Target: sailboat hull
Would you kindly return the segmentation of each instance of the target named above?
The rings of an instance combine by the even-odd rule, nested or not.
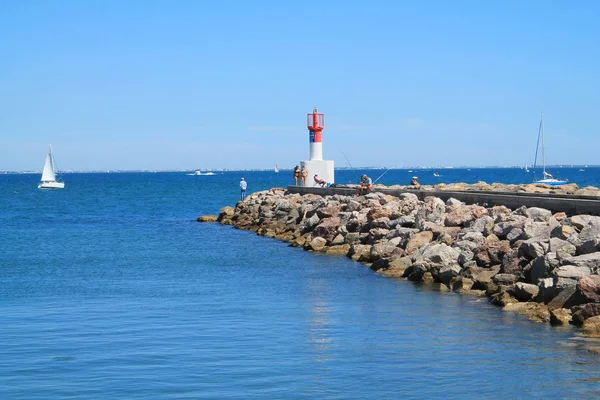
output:
[[[545,179],[541,180],[535,181],[532,183],[537,184],[543,184],[551,186],[557,186],[564,185],[568,183],[569,182],[565,181],[554,179]]]
[[[64,188],[65,184],[64,182],[48,181],[47,182],[43,182],[38,185],[38,188],[43,189],[60,189]]]

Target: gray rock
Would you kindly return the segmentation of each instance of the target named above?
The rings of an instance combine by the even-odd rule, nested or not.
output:
[[[522,302],[530,301],[538,295],[539,291],[539,286],[522,282],[517,282],[513,289],[513,296],[518,300]]]
[[[524,210],[524,215],[529,218],[530,218],[535,221],[548,221],[552,215],[551,211],[546,209],[535,207],[531,207]]]
[[[550,240],[552,230],[558,226],[560,226],[560,224],[555,218],[551,217],[547,222],[538,222],[534,221],[525,223],[523,229],[523,234],[525,239],[538,238],[541,240]]]
[[[459,275],[462,269],[459,265],[455,264],[451,264],[451,265],[444,266],[439,270],[438,277],[439,280],[446,285],[448,285],[451,280]]]
[[[481,232],[477,231],[468,231],[463,234],[459,235],[459,239],[466,241],[472,242],[478,245],[482,244],[485,240],[484,236]]]
[[[445,244],[436,244],[434,243],[429,245],[423,250],[422,255],[423,258],[432,262],[435,263],[446,265],[454,264],[458,263],[458,258],[460,254],[457,250]]]
[[[577,216],[572,216],[569,220],[571,224],[572,225],[577,229],[581,231],[586,225],[591,224],[593,225],[600,226],[600,217],[598,216],[584,215],[575,215]]]
[[[591,274],[590,268],[586,266],[568,265],[563,265],[555,270],[554,273],[556,277],[573,279],[577,280],[583,277]]]
[[[523,230],[520,228],[513,227],[506,235],[506,239],[510,241],[512,243],[523,238],[524,234]]]
[[[539,280],[550,277],[551,268],[545,257],[539,256],[533,260],[529,266],[528,274],[529,276],[529,283],[538,284]]]
[[[595,238],[593,239],[584,241],[579,244],[576,248],[576,254],[579,255],[588,254],[596,252],[600,249],[600,238]]]
[[[588,267],[592,273],[598,273],[598,267],[600,264],[600,252],[593,253],[572,257],[568,257],[562,260],[562,265],[574,265],[582,267]]]
[[[446,205],[449,206],[461,206],[465,204],[465,203],[454,198],[450,198],[446,201]]]
[[[486,215],[474,221],[468,229],[469,231],[481,233],[485,235],[489,234],[494,225],[494,219],[488,215]]]
[[[492,281],[499,285],[511,285],[517,282],[518,278],[516,275],[512,274],[506,274],[500,273],[495,275],[492,279]]]
[[[532,238],[522,242],[519,247],[519,256],[524,257],[530,259],[534,259],[542,256],[548,252],[549,246],[549,240],[546,240],[538,238]]]

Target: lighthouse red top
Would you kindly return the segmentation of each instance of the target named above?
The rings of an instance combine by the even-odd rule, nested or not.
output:
[[[324,114],[318,112],[318,110],[315,106],[313,113],[307,114],[307,126],[309,130],[310,136],[310,142],[322,142],[322,131],[324,127]]]

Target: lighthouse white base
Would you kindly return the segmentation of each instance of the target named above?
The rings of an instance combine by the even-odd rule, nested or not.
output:
[[[334,176],[334,160],[304,160],[306,161],[301,161],[301,165],[308,171],[308,175],[306,179],[305,187],[309,187],[318,186],[314,179],[314,175],[318,174],[319,178],[330,184],[335,183]]]

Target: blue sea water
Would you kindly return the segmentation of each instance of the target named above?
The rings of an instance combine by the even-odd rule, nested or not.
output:
[[[486,300],[436,291],[412,283],[384,278],[350,259],[308,253],[278,241],[217,224],[194,222],[199,215],[216,214],[222,206],[235,204],[239,197],[238,183],[242,173],[249,184],[249,192],[290,185],[292,172],[219,172],[213,176],[189,176],[184,173],[90,173],[64,174],[65,190],[37,190],[38,174],[0,174],[0,399],[282,399],[293,398],[346,399],[384,398],[423,399],[446,398],[475,399],[515,398],[560,399],[600,397],[600,356],[586,350],[586,341],[573,329],[537,324],[488,304]],[[424,183],[478,181],[516,183],[526,181],[522,169],[450,169],[433,172],[398,170],[365,171],[385,185],[407,183],[414,174]],[[563,168],[559,175],[583,186],[600,184],[600,169],[587,167],[585,172]],[[355,181],[355,171],[337,171],[337,182]]]

